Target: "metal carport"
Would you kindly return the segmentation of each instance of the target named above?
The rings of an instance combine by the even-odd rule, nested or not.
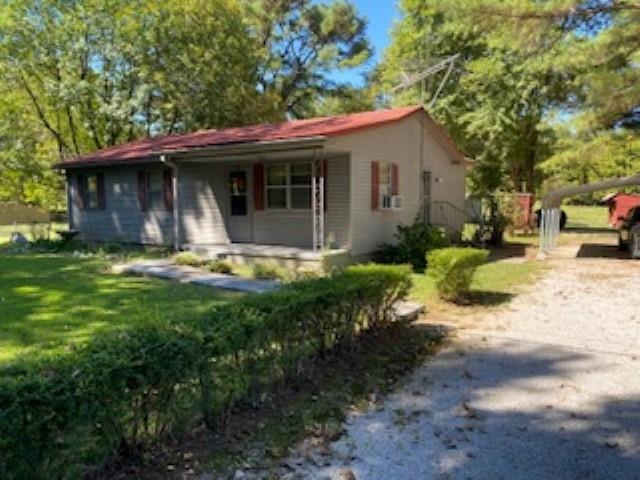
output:
[[[564,198],[576,195],[595,192],[595,191],[630,186],[640,186],[640,174],[632,176],[607,180],[599,182],[574,186],[569,186],[554,190],[546,194],[542,199],[540,229],[539,232],[540,237],[539,252],[543,256],[551,251],[556,245],[558,236],[560,232],[560,204]]]

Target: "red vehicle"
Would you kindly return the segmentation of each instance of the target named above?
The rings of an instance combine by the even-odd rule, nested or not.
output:
[[[636,238],[640,231],[640,206],[637,206],[630,209],[627,216],[619,219],[618,234],[618,245],[621,250],[625,250],[631,247],[632,256],[636,255],[635,251],[637,242]]]
[[[620,226],[621,219],[625,218],[633,207],[640,206],[640,195],[638,194],[615,193],[608,195],[602,199],[601,203],[608,205],[609,209],[609,222],[612,227],[617,228]]]

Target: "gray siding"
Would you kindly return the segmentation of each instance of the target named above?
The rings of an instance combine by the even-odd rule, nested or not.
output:
[[[189,163],[178,166],[180,233],[182,243],[206,243],[210,244],[223,243],[230,243],[225,222],[225,217],[228,206],[228,199],[225,181],[224,167],[220,164],[194,163]]]
[[[102,169],[70,170],[69,195],[71,199],[69,213],[71,227],[80,231],[81,238],[91,241],[116,241],[149,244],[170,244],[172,240],[172,212],[166,210],[164,204],[149,205],[149,209],[144,212],[140,210],[137,194],[137,171],[143,167],[111,167]],[[87,175],[100,172],[104,173],[105,194],[105,209],[79,209],[74,199],[77,194],[77,175],[81,173]],[[144,167],[149,170],[162,171],[162,165]]]
[[[104,173],[106,210],[77,210],[74,201],[70,202],[70,223],[80,231],[84,239],[102,241],[109,240],[153,244],[171,244],[173,240],[173,213],[165,210],[164,205],[151,205],[147,212],[142,212],[138,205],[136,172],[143,168],[161,171],[162,165],[150,167],[112,167],[99,170],[71,170],[70,197],[75,196],[77,187],[75,181],[78,173],[88,174],[100,171]],[[252,176],[252,164],[248,162],[239,163],[215,161],[220,163],[181,163],[178,170],[178,196],[180,243],[224,244],[230,242],[228,230],[229,200],[226,182],[229,170],[243,165]],[[250,191],[249,206],[254,242],[259,243],[310,248],[312,244],[312,211],[253,210],[253,195]],[[327,168],[328,172],[325,223],[326,238],[333,240],[333,244],[338,247],[349,247],[349,186],[350,170],[348,157],[341,156],[328,159]]]

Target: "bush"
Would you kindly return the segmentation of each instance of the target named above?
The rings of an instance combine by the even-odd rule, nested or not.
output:
[[[173,260],[176,265],[190,266],[195,267],[201,267],[206,262],[200,257],[193,252],[186,251],[176,254],[173,258]]]
[[[411,264],[414,270],[418,272],[424,271],[426,264],[426,253],[434,249],[444,247],[448,245],[448,240],[445,233],[442,229],[431,226],[421,221],[417,221],[408,226],[398,225],[396,235],[397,243],[392,245],[388,244],[383,245],[379,252],[377,253],[376,260],[382,263]]]
[[[216,273],[225,274],[233,274],[233,269],[231,265],[223,260],[217,259],[211,261],[207,263],[207,267],[209,271]]]
[[[455,301],[463,300],[465,296],[469,293],[470,286],[474,273],[478,266],[485,262],[488,256],[488,251],[471,248],[445,248],[432,251],[427,255],[428,269],[428,274],[434,278],[437,290],[439,294],[444,300]]]
[[[285,280],[287,277],[287,272],[274,263],[264,262],[255,263],[252,267],[252,276],[257,279],[266,280]]]
[[[211,429],[223,422],[239,402],[259,402],[266,390],[304,371],[304,365],[318,355],[327,355],[333,348],[347,348],[355,337],[368,330],[382,328],[394,320],[392,305],[407,295],[411,285],[409,267],[364,265],[350,267],[330,277],[306,280],[286,285],[273,292],[243,297],[216,308],[206,320],[181,325],[161,324],[143,326],[95,336],[88,344],[59,356],[36,359],[26,358],[0,369],[0,478],[45,478],[80,477],[87,473],[87,465],[103,463],[111,455],[140,453],[144,446],[182,428],[199,412]]]

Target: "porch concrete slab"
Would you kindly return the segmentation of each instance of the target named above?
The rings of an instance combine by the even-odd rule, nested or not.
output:
[[[278,281],[248,279],[230,275],[215,273],[207,273],[200,269],[188,266],[176,265],[169,260],[146,260],[112,266],[112,272],[120,274],[131,274],[144,275],[192,284],[201,285],[223,289],[253,293],[260,293],[273,290],[281,286]]]

